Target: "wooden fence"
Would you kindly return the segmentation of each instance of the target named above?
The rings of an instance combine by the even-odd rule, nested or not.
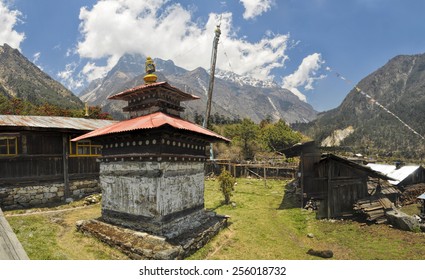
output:
[[[216,176],[220,174],[222,169],[224,168],[230,172],[233,176],[237,178],[244,177],[253,177],[275,179],[291,179],[295,178],[298,171],[298,164],[283,164],[279,165],[257,164],[241,164],[226,162],[222,162],[210,161],[206,163],[205,172],[207,176],[215,175]]]

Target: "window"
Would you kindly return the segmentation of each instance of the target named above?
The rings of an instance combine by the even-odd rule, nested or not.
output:
[[[74,142],[70,142],[70,155],[73,156],[89,157],[90,156],[100,156],[101,154],[101,145],[96,145],[92,144],[90,140],[84,140],[82,141]]]
[[[15,136],[1,136],[0,134],[0,156],[12,156],[17,155],[18,152],[17,147],[17,142],[18,144],[17,137]]]

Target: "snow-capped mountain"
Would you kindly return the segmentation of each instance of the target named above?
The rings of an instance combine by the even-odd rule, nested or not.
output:
[[[216,113],[228,117],[249,118],[258,123],[267,117],[271,117],[275,120],[282,118],[289,123],[300,122],[306,122],[315,119],[317,112],[307,103],[302,101],[290,91],[282,88],[272,81],[262,81],[240,75],[227,71],[217,70],[214,88],[212,114]],[[145,57],[141,55],[132,55],[126,54],[120,59],[115,67],[101,80],[94,81],[80,94],[80,98],[92,105],[100,105],[117,118],[125,118],[121,110],[124,104],[116,101],[108,101],[108,97],[119,92],[139,85],[144,83],[143,78],[145,70]],[[154,59],[156,66],[158,81],[167,81],[172,85],[186,92],[199,96],[200,100],[189,102],[184,104],[186,108],[185,115],[190,118],[196,113],[203,116],[205,110],[209,80],[209,75],[207,71],[200,67],[190,71],[175,65],[172,60]]]
[[[271,88],[280,87],[277,83],[272,80],[262,80],[253,78],[247,75],[239,75],[233,72],[219,69],[217,69],[215,75],[216,78],[219,78],[223,80],[233,82],[240,85],[241,86],[247,85],[255,87],[264,88]]]

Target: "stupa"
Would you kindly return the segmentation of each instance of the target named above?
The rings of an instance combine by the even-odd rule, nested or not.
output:
[[[199,97],[186,93],[164,82],[157,82],[154,62],[148,57],[146,64],[145,84],[124,91],[110,97],[111,100],[125,100],[129,104],[122,109],[129,113],[130,119],[93,131],[72,140],[90,139],[102,145],[102,155],[100,159],[100,183],[102,191],[102,212],[101,221],[114,225],[162,237],[168,240],[181,238],[188,234],[192,234],[200,228],[208,229],[208,224],[215,219],[220,220],[224,218],[204,209],[204,165],[207,158],[207,146],[213,142],[230,140],[209,130],[181,118],[180,113],[184,111],[181,102],[199,99]]]

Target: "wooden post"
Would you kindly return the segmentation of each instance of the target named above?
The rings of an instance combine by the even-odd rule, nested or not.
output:
[[[29,260],[28,256],[23,247],[16,236],[5,217],[1,209],[0,210],[0,250],[0,260]]]
[[[267,187],[267,175],[266,174],[267,170],[265,166],[263,166],[264,180],[264,184],[266,189]]]
[[[299,208],[303,209],[304,205],[304,162],[305,164],[304,152],[301,152],[300,159],[300,173],[299,180],[301,192],[301,207]]]
[[[328,161],[327,166],[328,164],[328,172],[327,177],[328,175],[327,182],[328,191],[327,194],[327,218],[329,219],[331,216],[331,202],[333,194],[332,189],[331,181],[332,173],[332,161]]]
[[[68,147],[69,145],[68,140],[68,136],[65,134],[62,135],[63,145],[63,152],[62,156],[63,160],[63,166],[64,186],[64,199],[65,199],[71,196],[70,192],[69,181],[69,165],[68,158],[69,160],[68,151]]]

